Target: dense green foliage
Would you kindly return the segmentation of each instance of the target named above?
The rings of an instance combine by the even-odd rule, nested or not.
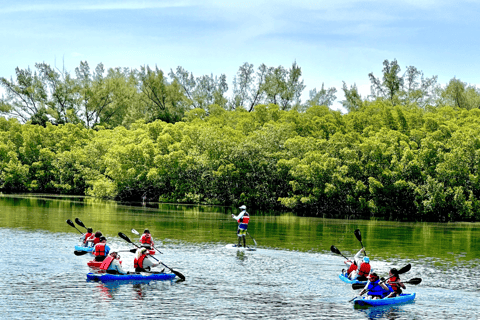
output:
[[[149,123],[138,121],[128,129],[122,126],[111,129],[89,129],[80,124],[45,125],[22,124],[14,119],[0,118],[0,189],[4,192],[40,192],[91,195],[97,197],[139,201],[143,195],[154,201],[232,205],[244,204],[261,209],[289,210],[314,216],[430,221],[480,221],[480,110],[443,107],[428,111],[419,107],[393,106],[387,101],[364,103],[359,110],[344,115],[325,106],[313,106],[302,112],[295,110],[284,111],[277,105],[258,105],[252,113],[238,107],[234,112],[215,105],[209,105],[209,115],[200,107],[187,112],[183,121],[172,124],[159,120]]]
[[[336,88],[322,88],[310,90],[310,99],[303,104],[299,98],[305,87],[300,67],[294,62],[290,69],[260,65],[257,71],[248,62],[241,66],[233,82],[232,97],[227,96],[228,87],[225,75],[195,77],[180,66],[167,75],[157,67],[142,66],[139,70],[115,69],[106,70],[101,63],[92,72],[87,62],[82,62],[73,75],[43,63],[35,65],[36,71],[16,69],[16,79],[0,78],[0,84],[7,94],[0,99],[0,113],[8,118],[0,118],[0,192],[39,192],[92,195],[96,197],[137,201],[144,196],[153,201],[230,205],[244,204],[266,210],[288,210],[314,216],[430,221],[480,221],[480,157],[479,122],[480,90],[454,78],[444,87],[437,85],[437,77],[425,78],[422,72],[410,65],[403,74],[396,60],[384,60],[381,78],[369,73],[372,95],[362,98],[355,85],[343,85],[345,115],[328,108],[336,98]]]

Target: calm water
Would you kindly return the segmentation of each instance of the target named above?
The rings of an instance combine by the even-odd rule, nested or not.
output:
[[[231,209],[218,207],[151,205],[138,207],[81,198],[47,196],[7,195],[0,197],[0,236],[2,243],[0,294],[0,318],[31,319],[135,318],[140,316],[163,319],[331,319],[478,319],[480,312],[480,285],[469,277],[479,275],[480,224],[426,224],[336,220],[296,217],[291,215],[271,216],[253,212],[249,231],[260,246],[256,252],[246,253],[224,248],[225,244],[235,242],[236,222],[230,217]],[[157,256],[166,264],[184,274],[188,280],[182,282],[170,281],[146,283],[106,284],[86,281],[86,273],[91,271],[86,264],[90,256],[74,256],[73,251],[81,234],[64,221],[76,218],[107,235],[111,248],[124,251],[133,247],[117,236],[120,231],[137,240],[130,230],[149,228],[163,253]],[[337,278],[345,259],[328,251],[332,243],[348,257],[361,247],[352,232],[357,228],[361,229],[364,244],[374,269],[383,276],[392,267],[401,267],[410,262],[413,268],[402,279],[423,278],[421,285],[407,285],[407,292],[417,292],[417,297],[414,303],[394,307],[357,310],[348,301],[357,293]],[[124,268],[133,270],[133,254],[122,253]]]

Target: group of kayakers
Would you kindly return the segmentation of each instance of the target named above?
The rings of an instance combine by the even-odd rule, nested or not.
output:
[[[405,285],[401,282],[400,277],[396,268],[390,269],[388,279],[380,279],[376,272],[371,272],[372,270],[369,257],[365,255],[361,260],[360,255],[365,253],[365,248],[361,248],[357,253],[352,260],[349,259],[343,262],[348,266],[348,270],[342,269],[342,275],[351,280],[363,281],[367,281],[367,283],[360,293],[360,297],[366,293],[369,298],[373,299],[392,298],[398,296],[402,293],[402,288],[405,289]]]
[[[100,267],[100,269],[104,270],[108,273],[115,274],[127,274],[128,272],[123,269],[120,263],[120,255],[116,252],[110,252],[111,248],[107,244],[107,239],[103,236],[101,230],[94,233],[92,228],[87,228],[87,231],[82,238],[83,246],[90,246],[94,247],[92,252],[95,261],[103,262]],[[150,253],[150,249],[154,246],[154,242],[149,230],[145,229],[139,240],[141,246],[136,251],[134,261],[135,272],[150,271],[150,269],[159,265],[160,261],[156,263],[149,259]]]

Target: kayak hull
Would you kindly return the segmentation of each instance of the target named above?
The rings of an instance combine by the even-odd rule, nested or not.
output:
[[[75,247],[75,251],[81,251],[92,252],[94,248],[95,247],[88,247],[77,245]]]
[[[367,282],[367,281],[350,280],[347,276],[346,278],[343,274],[340,274],[339,277],[343,282],[350,284],[365,284],[366,286]]]
[[[362,299],[358,299],[354,300],[354,307],[357,308],[367,308],[371,307],[384,306],[401,304],[410,302],[414,300],[416,295],[417,294],[414,293],[410,294],[402,294],[399,296],[393,298],[375,299],[366,299],[364,296]]]
[[[171,280],[175,278],[175,274],[164,273],[146,274],[137,273],[133,274],[122,275],[103,273],[100,274],[96,273],[87,273],[87,279],[93,281],[109,282],[112,281],[142,281],[165,280]]]

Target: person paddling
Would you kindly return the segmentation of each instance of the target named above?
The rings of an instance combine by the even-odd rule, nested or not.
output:
[[[392,291],[387,297],[388,298],[392,298],[398,296],[402,293],[402,288],[405,289],[407,288],[405,286],[401,281],[396,268],[392,268],[389,272],[389,279],[387,280],[387,284],[391,287]]]
[[[371,273],[368,278],[368,282],[365,287],[360,293],[359,295],[361,296],[366,293],[369,297],[371,299],[381,299],[385,297],[386,295],[390,293],[390,289],[385,285],[383,281],[381,281],[376,273]]]
[[[100,242],[95,245],[93,252],[92,252],[95,257],[95,261],[103,261],[108,256],[110,249],[110,247],[106,244],[107,240],[104,236],[102,236],[99,238]]]
[[[250,218],[245,205],[243,205],[238,208],[242,210],[236,217],[233,213],[232,216],[238,223],[237,234],[238,238],[238,242],[237,247],[241,247],[241,241],[243,237],[243,246],[246,247],[246,236],[249,220]]]
[[[100,237],[102,237],[102,232],[100,231],[95,232],[95,234],[90,236],[86,241],[92,243],[92,246],[94,246],[100,242]]]
[[[344,276],[352,280],[356,278],[357,276],[358,270],[358,266],[361,265],[362,261],[360,257],[361,253],[364,252],[364,248],[361,248],[355,255],[352,262],[352,260],[347,260],[343,262],[350,267],[348,269],[345,273],[343,269],[342,272]]]
[[[142,247],[144,247],[148,249],[151,249],[154,245],[153,239],[148,229],[145,229],[144,232],[140,238],[140,240],[139,240],[142,245]]]
[[[149,271],[154,267],[158,266],[161,262],[159,260],[158,263],[154,263],[149,257],[148,249],[146,248],[138,248],[136,252],[136,256],[134,260],[134,265],[136,273],[137,272],[142,272]]]
[[[107,273],[112,274],[129,274],[122,267],[119,261],[120,257],[121,256],[116,253],[118,252],[111,252],[107,258],[103,261],[100,267],[101,270],[106,270]]]

